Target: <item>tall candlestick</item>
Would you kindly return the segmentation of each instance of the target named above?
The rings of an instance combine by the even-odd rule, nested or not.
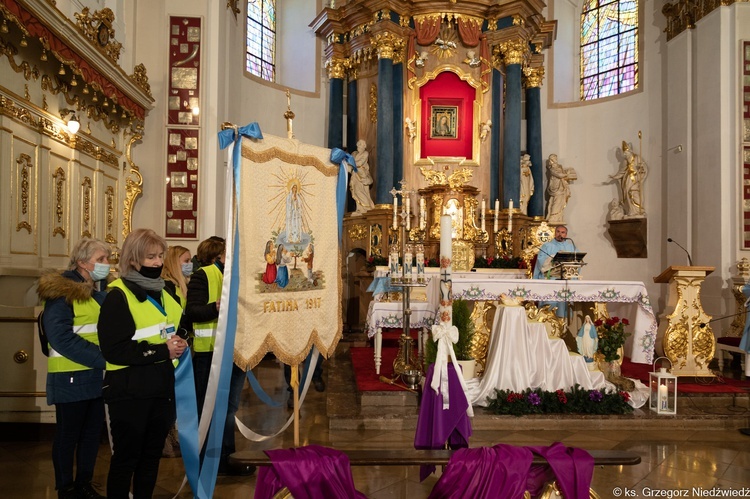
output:
[[[410,230],[410,197],[407,193],[405,200],[406,221],[406,231]]]
[[[499,229],[499,214],[500,208],[499,199],[496,199],[495,203],[494,226],[494,232],[497,233]]]
[[[508,225],[507,229],[509,234],[512,233],[512,227],[513,205],[513,201],[511,198],[509,202],[508,217]]]
[[[484,198],[483,200],[482,198],[481,209],[481,227],[484,232],[485,230],[485,211],[486,207]]]
[[[398,225],[397,215],[398,203],[398,199],[396,194],[394,194],[393,209],[393,229],[397,231]]]
[[[419,226],[420,230],[424,230],[426,223],[426,218],[425,199],[422,197],[420,197],[420,221]]]

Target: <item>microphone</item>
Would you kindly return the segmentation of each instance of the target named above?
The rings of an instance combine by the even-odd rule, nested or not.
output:
[[[574,252],[577,252],[577,248],[575,243],[572,238],[566,237],[565,239],[570,241],[573,244],[574,248]]]
[[[672,239],[673,238],[668,237],[667,240],[668,242],[676,244],[679,247],[685,252],[688,258],[689,264],[691,266],[693,266],[693,264],[691,256],[689,252],[681,245]]]

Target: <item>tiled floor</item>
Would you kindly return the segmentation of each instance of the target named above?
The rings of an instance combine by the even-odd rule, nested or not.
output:
[[[623,497],[625,487],[636,494],[629,497],[656,497],[658,489],[663,497],[676,496],[676,489],[688,490],[683,497],[704,497],[696,487],[705,490],[715,487],[740,491],[744,487],[750,487],[750,438],[741,434],[734,428],[717,430],[679,430],[667,424],[660,430],[639,430],[635,421],[632,430],[586,430],[586,420],[580,419],[580,429],[568,422],[561,430],[554,425],[544,430],[524,430],[524,418],[517,418],[517,427],[512,430],[475,430],[470,443],[472,447],[502,443],[521,445],[547,445],[557,441],[587,449],[620,449],[634,451],[641,455],[642,461],[638,466],[599,468],[594,471],[593,487],[602,498]],[[326,402],[326,397],[336,397],[343,364],[338,357],[325,362],[330,389],[325,393],[318,393],[311,389],[301,410],[300,431],[302,445],[313,443],[344,449],[412,449],[413,430],[329,430],[329,419],[325,412],[336,400]],[[51,457],[50,430],[39,431],[40,437],[19,441],[7,433],[10,427],[0,424],[0,496],[4,498],[56,498]],[[356,488],[371,498],[426,498],[438,478],[434,476],[420,484],[417,467],[353,467]],[[240,413],[242,421],[257,433],[273,434],[283,425],[290,413],[286,408],[270,409],[261,406],[247,388]],[[167,498],[175,496],[183,480],[184,471],[181,458],[164,458],[161,462],[159,481],[154,497]],[[272,360],[264,360],[256,370],[256,374],[271,396],[285,401],[285,390],[281,366]],[[246,477],[218,477],[215,492],[217,498],[252,497],[256,476]],[[260,444],[250,443],[237,433],[238,450],[292,447],[293,434],[291,425],[283,434]],[[109,447],[102,444],[94,478],[103,491],[109,462]],[[748,406],[746,398],[735,407],[720,407],[716,410],[735,414]],[[193,497],[186,485],[177,496],[183,498]],[[348,404],[354,399],[350,396],[340,397],[341,403]],[[616,495],[618,486],[623,495]],[[348,346],[342,343],[340,352]],[[744,497],[750,497],[749,489]]]

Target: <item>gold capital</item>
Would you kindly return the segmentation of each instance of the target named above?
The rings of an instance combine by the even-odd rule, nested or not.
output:
[[[333,58],[326,61],[326,67],[328,71],[328,75],[329,79],[344,79],[346,74],[346,70],[349,65],[348,59],[340,58]]]
[[[379,59],[394,59],[394,51],[402,47],[403,45],[403,40],[395,34],[386,32],[375,35],[373,43],[375,45]]]
[[[526,40],[519,39],[505,41],[499,44],[499,47],[504,59],[506,65],[517,64],[522,64],[530,54],[529,46]]]
[[[524,86],[527,88],[540,88],[544,79],[545,71],[544,67],[533,68],[528,66],[523,68],[524,80]]]

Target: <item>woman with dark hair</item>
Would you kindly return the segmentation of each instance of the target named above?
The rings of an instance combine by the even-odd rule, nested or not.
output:
[[[182,307],[164,289],[165,284],[161,275],[166,244],[165,240],[150,229],[138,229],[129,234],[123,244],[120,261],[121,278],[113,282],[102,307],[98,325],[98,334],[103,355],[107,362],[104,387],[104,398],[108,406],[113,450],[108,477],[107,496],[111,499],[128,498],[131,487],[134,498],[151,497],[157,480],[160,459],[167,434],[175,419],[174,386],[174,360],[181,356],[187,347],[186,341],[175,334],[182,315]]]
[[[52,453],[58,498],[102,498],[91,485],[104,419],[104,402],[102,396],[102,383],[105,361],[98,345],[97,326],[101,304],[106,296],[103,287],[110,270],[108,259],[111,252],[106,244],[96,239],[84,238],[77,243],[71,252],[68,270],[62,273],[45,274],[39,279],[38,292],[44,303],[42,324],[49,342],[47,386],[47,403],[55,406],[56,424]],[[74,479],[74,462],[78,465]]]

